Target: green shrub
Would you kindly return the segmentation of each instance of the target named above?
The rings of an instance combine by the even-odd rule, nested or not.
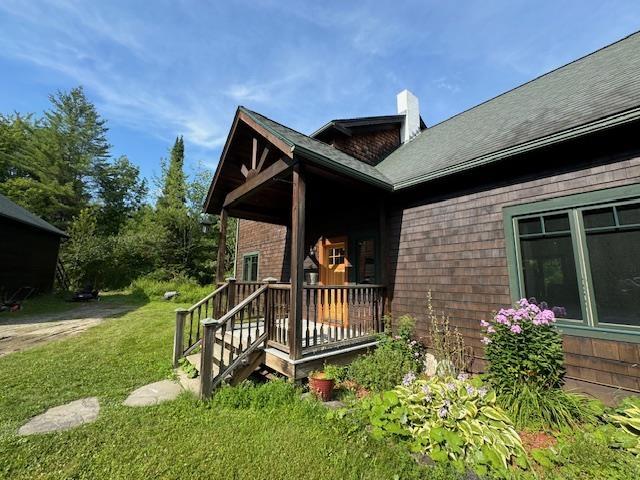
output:
[[[567,392],[559,388],[545,388],[535,384],[521,383],[516,387],[501,390],[497,397],[498,402],[507,412],[517,428],[524,429],[564,428],[568,426],[575,426],[581,423],[593,423],[597,422],[597,416],[602,410],[598,402],[578,394]]]
[[[150,276],[146,276],[133,281],[130,287],[132,294],[155,300],[161,299],[166,291],[177,291],[178,295],[171,300],[182,303],[194,303],[200,300],[213,291],[215,287],[212,285],[202,286],[193,280],[185,277],[177,277],[170,281],[157,280]]]
[[[323,371],[326,379],[333,380],[337,382],[341,382],[345,380],[347,375],[348,367],[344,366],[339,366],[331,364],[325,364]]]
[[[347,377],[367,389],[375,391],[388,390],[399,384],[408,372],[420,372],[422,365],[419,352],[413,350],[417,343],[412,344],[413,340],[408,340],[400,336],[392,337],[386,335],[381,337],[377,348],[372,352],[358,358],[350,365]]]
[[[527,458],[520,439],[509,418],[496,404],[496,394],[481,387],[478,380],[469,381],[462,374],[458,379],[434,377],[428,380],[414,380],[409,374],[402,385],[378,395],[364,399],[360,404],[361,411],[367,422],[371,424],[371,433],[376,438],[390,437],[409,444],[411,451],[428,454],[435,462],[451,462],[459,471],[469,466],[482,475],[490,471],[495,475],[506,473],[509,467],[515,464],[523,468],[528,466]]]
[[[581,428],[559,435],[557,445],[548,448],[532,450],[531,455],[536,462],[544,468],[544,478],[562,480],[588,480],[592,479],[625,480],[640,478],[640,463],[634,456],[619,448],[612,448],[619,440],[613,431],[606,429],[609,427],[620,432],[617,428],[610,425],[599,427],[586,425]]]
[[[262,384],[256,384],[250,381],[246,381],[237,386],[232,387],[227,385],[222,387],[216,391],[212,400],[213,407],[240,409],[271,410],[282,407],[289,406],[300,400],[301,390],[290,383],[283,380],[273,380]]]

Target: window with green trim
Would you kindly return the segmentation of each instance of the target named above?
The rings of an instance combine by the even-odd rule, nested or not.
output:
[[[513,243],[509,245],[512,288],[518,297],[534,298],[540,302],[546,302],[550,308],[556,306],[565,318],[559,323],[578,329],[626,334],[640,334],[640,198],[616,198],[616,193],[640,197],[640,185],[618,189],[612,189],[594,194],[582,194],[505,209],[505,228]],[[611,193],[611,199],[607,199],[606,192]]]
[[[258,277],[258,271],[259,253],[252,253],[250,254],[245,254],[243,257],[243,281],[253,282],[257,281]]]

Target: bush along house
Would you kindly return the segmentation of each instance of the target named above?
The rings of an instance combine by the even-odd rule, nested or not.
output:
[[[298,379],[329,359],[345,361],[375,344],[375,335],[384,330],[384,313],[415,315],[419,334],[426,335],[425,303],[430,290],[435,308],[447,313],[474,351],[473,370],[484,369],[481,321],[522,296],[546,303],[565,315],[557,322],[563,333],[567,374],[573,380],[640,391],[640,34],[634,34],[431,127],[422,123],[416,96],[405,90],[398,95],[396,115],[334,120],[307,136],[242,106],[237,111],[203,210],[221,216],[221,245],[225,241],[227,217],[239,218],[235,279],[225,280],[219,270],[217,290],[190,309],[178,312],[174,361],[198,351],[202,396],[206,397],[221,381],[237,381],[262,364]]]

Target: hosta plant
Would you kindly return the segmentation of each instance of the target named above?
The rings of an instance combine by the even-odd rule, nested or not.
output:
[[[414,452],[428,454],[435,462],[450,462],[460,469],[470,466],[481,475],[490,471],[494,474],[505,473],[512,464],[523,468],[527,467],[527,458],[520,439],[510,420],[496,404],[496,396],[494,392],[483,387],[477,379],[470,380],[464,375],[454,378],[433,377],[427,380],[417,379],[410,373],[405,378],[402,384],[391,390],[364,400],[361,405],[365,418],[372,427],[372,435],[379,438],[390,437],[407,442]]]
[[[622,446],[636,455],[640,455],[640,398],[634,398],[630,397],[625,399],[615,413],[606,416],[607,420],[615,425],[620,427],[626,435],[627,442]]]

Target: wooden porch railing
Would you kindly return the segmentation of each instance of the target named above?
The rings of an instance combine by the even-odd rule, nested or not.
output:
[[[303,352],[307,353],[333,347],[343,343],[352,343],[384,331],[385,289],[383,285],[346,285],[342,286],[303,286]]]
[[[304,353],[335,346],[339,343],[355,341],[362,338],[384,332],[384,316],[386,299],[384,286],[380,285],[309,286],[305,284],[303,291],[302,347]],[[290,295],[291,288],[289,284],[270,284],[270,310],[267,315],[269,345],[284,351],[289,351],[287,331],[289,323]]]
[[[178,364],[180,358],[194,352],[198,347],[202,347],[200,359],[201,394],[205,399],[219,383],[228,379],[236,369],[249,364],[254,353],[267,345],[289,353],[290,349],[288,334],[291,299],[291,284],[240,282],[231,279],[188,309],[176,310],[176,330],[174,346],[174,366]],[[303,291],[301,344],[303,355],[359,342],[384,331],[385,287],[381,285],[304,286]]]
[[[268,309],[268,284],[263,284],[247,296],[218,320],[212,319],[204,320],[202,324],[204,331],[202,345],[200,371],[201,381],[201,394],[202,398],[208,398],[217,385],[228,378],[236,369],[249,363],[248,356],[264,345],[267,338],[265,322],[265,313]]]
[[[201,345],[202,333],[202,321],[209,319],[218,319],[226,313],[235,305],[241,302],[264,284],[259,282],[237,282],[233,279],[229,279],[211,293],[189,308],[176,310],[176,325],[174,341],[174,367],[178,364],[180,358],[188,355]]]

